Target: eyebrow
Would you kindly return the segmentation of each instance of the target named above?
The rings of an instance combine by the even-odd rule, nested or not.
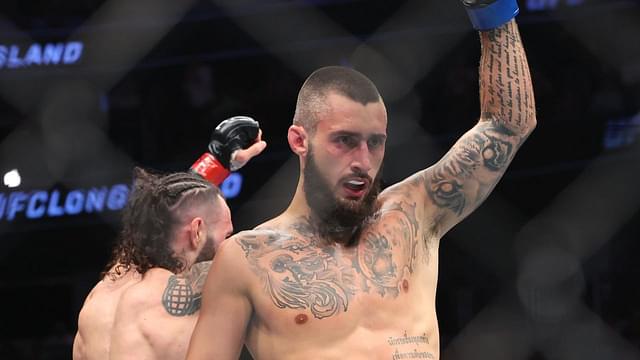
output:
[[[349,136],[360,137],[362,136],[358,133],[354,132],[345,130],[339,130],[329,134],[331,137],[342,136]],[[368,137],[371,138],[375,137],[379,138],[386,139],[388,135],[381,133],[375,133]]]

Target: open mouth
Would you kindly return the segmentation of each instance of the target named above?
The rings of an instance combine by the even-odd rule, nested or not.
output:
[[[343,187],[348,197],[359,198],[363,196],[368,186],[368,182],[366,179],[358,178],[353,178],[343,182]]]

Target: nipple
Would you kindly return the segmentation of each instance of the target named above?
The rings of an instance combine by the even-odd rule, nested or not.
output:
[[[304,314],[298,314],[295,318],[295,320],[296,324],[301,325],[307,322],[308,318],[308,316]]]
[[[409,284],[408,280],[404,279],[402,282],[402,289],[406,292],[408,292],[409,288]]]

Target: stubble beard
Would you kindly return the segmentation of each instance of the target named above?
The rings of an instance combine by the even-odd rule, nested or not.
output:
[[[213,237],[209,235],[206,235],[206,239],[204,244],[194,263],[197,263],[205,261],[212,261],[215,255],[215,245]]]

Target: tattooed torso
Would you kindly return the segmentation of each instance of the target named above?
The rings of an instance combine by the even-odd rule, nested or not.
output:
[[[339,343],[348,344],[351,358],[359,358],[358,351],[365,358],[370,358],[372,349],[390,360],[397,351],[396,358],[436,358],[438,349],[437,330],[435,315],[435,289],[437,274],[437,246],[429,238],[418,220],[422,215],[422,204],[411,200],[410,187],[401,191],[387,191],[381,197],[379,210],[364,224],[355,246],[347,247],[321,240],[307,218],[301,218],[272,222],[254,231],[241,233],[234,240],[241,249],[255,277],[255,285],[251,295],[254,308],[254,315],[248,333],[247,344],[259,353],[262,346],[286,346],[291,357],[303,356],[292,351],[292,342],[311,337],[333,343],[330,348],[313,350],[318,358],[323,358],[320,351],[337,352]],[[367,340],[373,333],[378,340],[374,342]],[[310,349],[307,345],[302,353],[306,354]],[[415,183],[415,191],[421,186]],[[288,340],[279,343],[279,338]],[[265,338],[272,340],[265,344]]]
[[[443,234],[478,207],[497,183],[519,147],[535,125],[535,106],[527,62],[515,22],[511,21],[499,28],[481,33],[482,53],[480,70],[481,116],[479,123],[462,137],[438,163],[383,192],[378,199],[379,210],[361,227],[353,246],[346,247],[322,239],[307,218],[288,218],[286,213],[254,231],[239,234],[234,240],[235,254],[245,259],[253,279],[249,291],[253,314],[247,330],[246,344],[259,358],[439,359],[438,327],[435,311],[438,243]]]

